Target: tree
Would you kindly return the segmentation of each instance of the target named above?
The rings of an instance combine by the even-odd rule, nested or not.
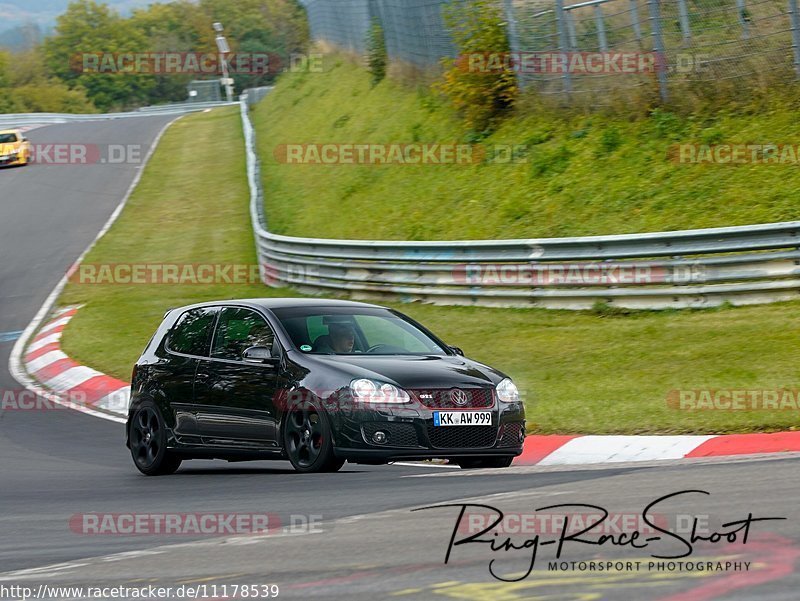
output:
[[[131,73],[93,73],[90,62],[88,70],[86,59],[93,56],[114,57],[124,53],[145,53],[149,47],[147,36],[135,27],[131,19],[123,19],[105,5],[98,4],[92,0],[78,0],[69,5],[67,11],[58,18],[54,36],[46,40],[44,48],[48,69],[72,88],[82,87],[89,97],[102,111],[125,106],[146,104],[151,90],[155,87],[154,75]]]
[[[0,50],[0,113],[6,113],[17,112],[17,104],[14,98],[10,84],[9,67],[11,60],[11,56],[9,52]]]

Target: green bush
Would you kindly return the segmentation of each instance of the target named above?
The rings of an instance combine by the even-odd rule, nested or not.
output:
[[[510,47],[501,13],[497,4],[488,0],[468,0],[452,4],[446,12],[445,19],[459,53],[457,60],[446,59],[444,63],[446,71],[442,82],[435,84],[435,88],[445,94],[464,119],[467,125],[476,132],[490,132],[511,108],[518,93],[515,74],[506,60],[492,61],[491,57],[500,58],[509,55]],[[482,56],[486,59],[476,67],[472,60]]]
[[[373,87],[385,79],[388,61],[384,32],[379,23],[374,22],[368,32],[367,41],[367,56],[369,72],[370,72]]]

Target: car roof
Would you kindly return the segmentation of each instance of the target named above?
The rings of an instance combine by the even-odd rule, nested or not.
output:
[[[252,298],[248,299],[240,299],[211,301],[174,308],[181,310],[212,306],[244,306],[254,308],[259,308],[269,310],[276,309],[300,307],[315,307],[324,308],[328,307],[377,308],[386,308],[378,305],[353,301],[330,299],[305,298]]]
[[[7,129],[5,130],[0,130],[0,134],[8,134],[12,133],[14,134],[21,135],[21,131],[17,129]]]

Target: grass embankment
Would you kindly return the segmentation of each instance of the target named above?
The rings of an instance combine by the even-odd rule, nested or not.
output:
[[[650,118],[634,120],[604,115],[570,116],[553,109],[515,117],[481,143],[525,145],[528,163],[459,165],[288,165],[275,160],[274,151],[280,144],[325,143],[377,144],[428,143],[466,143],[472,139],[438,97],[425,90],[413,91],[387,79],[372,89],[368,73],[344,60],[326,62],[327,72],[286,75],[255,112],[271,228],[276,233],[301,236],[419,240],[539,237],[625,233],[733,225],[797,219],[800,169],[795,165],[713,165],[679,164],[667,156],[675,144],[766,143],[791,144],[800,141],[800,112],[796,101],[736,114],[722,109],[703,117],[684,117],[657,111]]]
[[[429,326],[449,342],[464,348],[467,354],[510,373],[527,393],[529,420],[537,432],[619,433],[718,432],[783,429],[797,425],[797,412],[728,413],[717,411],[688,412],[667,408],[666,397],[671,389],[795,387],[800,379],[798,302],[767,306],[696,312],[643,313],[616,317],[559,311],[490,309],[406,304],[397,307]],[[185,117],[169,129],[119,220],[86,258],[86,263],[217,263],[250,264],[256,261],[248,213],[242,135],[235,109]],[[86,305],[68,325],[63,340],[65,351],[77,360],[124,379],[168,307],[209,299],[293,294],[256,285],[91,285],[70,283],[61,299],[62,304],[82,303]],[[214,161],[197,148],[215,148]],[[276,202],[280,198],[272,188],[266,194]],[[316,177],[325,182],[325,171],[315,171]]]

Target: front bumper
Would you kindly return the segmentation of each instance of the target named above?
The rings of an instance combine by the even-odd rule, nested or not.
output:
[[[339,457],[353,461],[380,462],[404,459],[417,459],[502,456],[516,456],[521,455],[525,431],[525,416],[522,404],[496,404],[488,410],[492,412],[492,424],[488,426],[434,426],[434,410],[418,404],[389,409],[356,411],[351,415],[340,414],[333,416],[335,454]],[[384,433],[386,439],[384,443],[374,442],[373,435],[379,431]],[[466,409],[470,411],[479,411],[485,409]]]

